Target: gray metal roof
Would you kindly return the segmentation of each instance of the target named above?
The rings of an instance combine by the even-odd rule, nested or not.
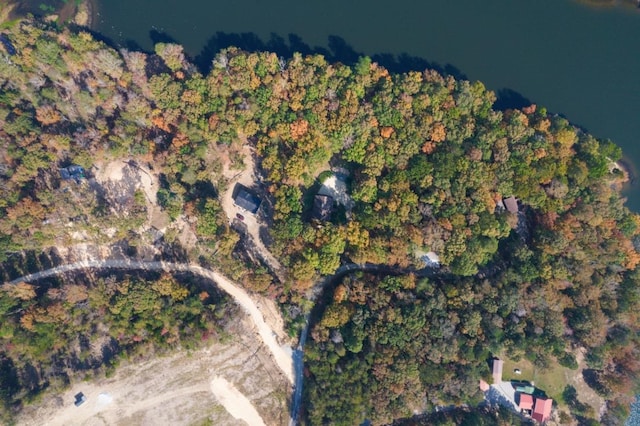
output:
[[[257,196],[249,192],[243,188],[240,188],[237,193],[234,199],[234,203],[239,207],[253,214],[255,214],[259,208],[261,201]]]

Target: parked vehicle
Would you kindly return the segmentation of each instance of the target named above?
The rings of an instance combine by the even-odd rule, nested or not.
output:
[[[74,401],[75,406],[79,406],[83,404],[86,400],[86,396],[81,392],[79,392],[79,393],[75,395],[75,403]]]

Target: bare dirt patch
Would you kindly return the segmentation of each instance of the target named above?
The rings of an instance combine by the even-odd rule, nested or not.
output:
[[[245,421],[259,418],[263,423],[251,420],[249,424],[285,425],[288,421],[286,401],[290,386],[270,357],[269,353],[261,343],[252,337],[251,324],[246,320],[240,320],[227,331],[235,337],[230,343],[214,343],[204,348],[190,352],[180,350],[170,355],[120,367],[113,377],[72,384],[69,389],[59,394],[45,396],[40,403],[25,408],[18,419],[18,424],[31,425],[158,425],[162,424],[183,425],[204,422],[217,425],[239,425],[237,408],[242,408]],[[88,400],[77,408],[74,404],[74,395],[82,391]]]
[[[159,209],[157,202],[157,193],[160,188],[157,176],[135,161],[116,160],[105,165],[101,164],[96,164],[94,173],[96,182],[104,189],[104,195],[110,202],[116,212],[119,205],[125,205],[133,199],[136,190],[140,190],[144,193],[146,206],[149,216],[149,222],[151,222],[154,210]]]
[[[241,420],[252,426],[264,426],[265,424],[260,415],[248,399],[235,388],[232,384],[222,377],[215,377],[211,382],[211,390],[217,399],[234,418]]]

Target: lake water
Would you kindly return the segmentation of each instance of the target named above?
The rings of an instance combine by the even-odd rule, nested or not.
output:
[[[428,63],[485,83],[490,89],[500,92],[509,103],[522,101],[517,94],[554,112],[560,113],[597,136],[610,138],[623,147],[625,155],[634,168],[640,167],[640,11],[631,7],[594,8],[569,0],[421,0],[371,0],[364,2],[349,0],[179,0],[95,0],[97,4],[94,28],[118,43],[151,49],[155,40],[172,39],[184,45],[191,56],[206,64],[218,48],[233,44],[248,48],[271,48],[286,53],[286,45],[296,50],[319,47],[327,50],[333,57],[348,61],[358,54],[376,55],[387,66],[395,56],[395,69],[421,68]],[[627,190],[629,207],[640,212],[640,184],[636,183]]]

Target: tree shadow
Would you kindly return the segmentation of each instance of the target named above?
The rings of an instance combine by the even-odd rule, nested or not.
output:
[[[211,70],[212,62],[216,55],[222,50],[233,46],[248,52],[271,51],[284,58],[290,58],[296,53],[307,55],[319,54],[324,56],[328,62],[339,62],[349,66],[357,63],[360,57],[369,56],[356,50],[342,37],[335,35],[328,35],[327,47],[309,45],[297,34],[288,34],[286,39],[275,33],[271,33],[268,40],[263,40],[253,32],[241,33],[228,33],[219,31],[209,38],[204,47],[193,61],[204,75]],[[433,69],[444,75],[450,75],[458,79],[467,79],[466,74],[452,64],[441,64],[404,53],[397,54],[383,52],[371,55],[372,60],[394,73],[402,73],[410,71],[423,71],[427,69]]]
[[[532,102],[521,94],[511,89],[503,88],[496,92],[497,99],[493,107],[497,110],[504,111],[508,109],[521,109],[525,107],[530,106]]]
[[[584,380],[589,387],[593,389],[598,393],[602,395],[607,395],[608,391],[601,381],[600,378],[600,371],[593,369],[583,369],[583,376]]]
[[[368,56],[392,73],[406,73],[412,71],[422,72],[427,69],[432,69],[445,76],[451,76],[459,80],[469,80],[468,75],[451,63],[442,64],[403,52],[399,53],[382,52],[369,55],[356,50],[343,38],[337,35],[328,35],[327,47],[309,45],[297,34],[289,33],[286,38],[273,31],[265,41],[253,32],[233,33],[218,31],[209,38],[204,46],[196,56],[187,58],[205,75],[210,72],[213,60],[221,50],[231,47],[236,47],[247,52],[273,52],[286,59],[291,59],[296,52],[305,55],[322,55],[330,63],[338,62],[351,66],[357,63],[360,57]],[[146,50],[135,40],[127,39],[121,45],[101,34],[86,28],[81,29],[90,33],[96,39],[112,47],[144,52],[150,54],[151,66],[146,70],[151,73],[166,72],[161,61],[154,61],[153,51]],[[532,101],[516,91],[508,88],[502,88],[496,91],[497,99],[494,105],[495,110],[519,109],[531,105]],[[165,32],[153,29],[149,31],[149,39],[154,43],[172,43],[181,44],[179,40]]]
[[[166,43],[181,44],[177,40],[167,33],[159,30],[153,29],[149,31],[149,36],[154,45],[160,43]]]

